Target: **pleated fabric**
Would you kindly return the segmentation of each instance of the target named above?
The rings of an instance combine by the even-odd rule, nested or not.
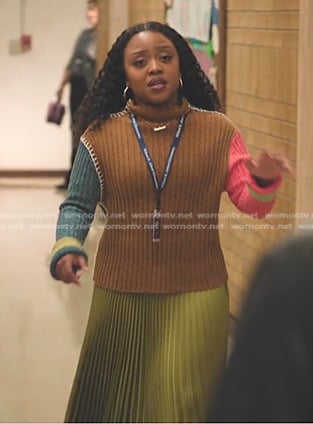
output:
[[[127,293],[109,290],[95,286],[87,329],[73,386],[64,422],[204,422],[221,372],[224,367],[227,348],[228,324],[228,297],[225,287],[203,291],[174,294],[155,294]]]

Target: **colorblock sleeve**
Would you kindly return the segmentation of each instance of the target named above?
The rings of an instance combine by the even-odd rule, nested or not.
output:
[[[273,206],[276,198],[276,194],[281,182],[281,176],[265,187],[260,186],[248,170],[245,164],[246,159],[251,158],[245,146],[241,135],[239,131],[236,131],[231,142],[229,156],[229,172],[225,188],[233,204],[242,212],[258,218],[264,218],[268,212],[269,213]]]
[[[56,242],[53,248],[50,266],[50,271],[53,277],[56,278],[55,269],[58,260],[67,253],[77,253],[82,255],[87,259],[87,255],[83,248],[83,244],[87,236],[89,229],[94,218],[96,207],[101,197],[101,185],[99,177],[91,155],[85,145],[81,142],[78,149],[74,163],[67,197],[60,205],[56,231]]]

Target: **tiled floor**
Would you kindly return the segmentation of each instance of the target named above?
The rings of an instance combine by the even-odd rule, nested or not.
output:
[[[1,261],[0,308],[0,422],[62,422],[86,323],[92,289],[89,272],[83,278],[81,288],[56,282],[50,277],[48,270],[50,252],[53,245],[57,210],[65,194],[55,190],[53,181],[15,181],[0,180],[0,233]],[[92,229],[87,240],[88,250],[93,251],[97,242],[96,231]]]

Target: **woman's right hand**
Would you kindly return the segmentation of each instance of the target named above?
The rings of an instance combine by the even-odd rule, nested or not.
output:
[[[61,102],[63,94],[63,87],[61,87],[63,86],[59,87],[57,91],[56,90],[57,101],[60,102]]]
[[[59,279],[64,282],[68,284],[72,283],[81,286],[79,279],[83,271],[87,271],[87,263],[85,257],[79,254],[70,254],[65,255],[60,258],[56,265],[56,274]]]

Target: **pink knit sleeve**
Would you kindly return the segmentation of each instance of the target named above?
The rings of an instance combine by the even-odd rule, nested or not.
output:
[[[281,177],[277,178],[272,184],[266,187],[260,187],[250,173],[246,167],[245,162],[250,156],[245,146],[241,135],[239,131],[236,131],[230,145],[229,164],[229,173],[225,188],[232,202],[240,211],[258,218],[264,217],[272,208],[274,204],[276,196],[276,193],[281,183]]]

